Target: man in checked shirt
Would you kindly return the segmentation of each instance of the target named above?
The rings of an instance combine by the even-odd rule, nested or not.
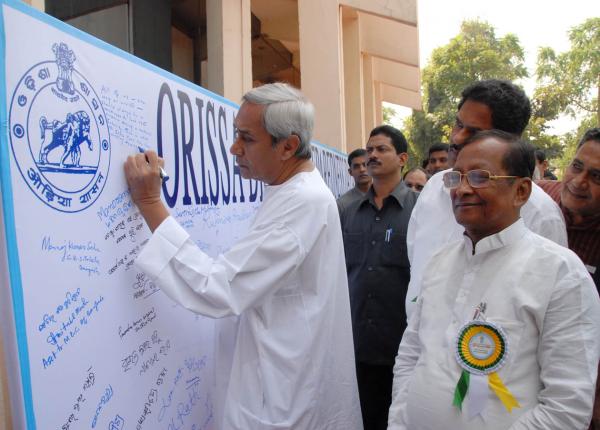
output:
[[[538,185],[552,197],[559,205],[564,215],[567,229],[569,248],[575,252],[584,263],[594,280],[596,287],[600,291],[600,128],[593,128],[586,131],[579,144],[574,158],[566,170],[563,181],[550,181],[544,180],[538,181]],[[593,417],[590,430],[600,430],[600,385],[597,385]]]

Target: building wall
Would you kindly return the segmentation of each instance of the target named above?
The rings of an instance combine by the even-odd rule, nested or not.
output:
[[[69,22],[132,53],[237,102],[250,87],[267,82],[286,81],[300,87],[315,106],[316,118],[314,139],[345,152],[364,146],[369,131],[382,122],[382,105],[384,101],[417,109],[421,108],[417,10],[416,0],[266,0],[155,0],[135,1],[123,0],[113,9],[91,10],[86,14],[70,18]],[[75,0],[46,0],[48,5],[58,4],[51,10],[77,10],[82,5]],[[115,1],[87,0],[87,5],[114,5]],[[123,8],[129,17],[125,23]],[[43,0],[29,0],[36,4]]]

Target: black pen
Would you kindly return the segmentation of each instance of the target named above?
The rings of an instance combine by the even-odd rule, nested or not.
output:
[[[163,181],[164,182],[168,180],[169,178],[169,176],[164,169],[160,166],[159,167],[160,171],[159,173],[160,177]],[[145,149],[139,146],[138,145],[138,149],[140,153],[145,153]],[[146,161],[148,161],[148,159],[146,156]]]

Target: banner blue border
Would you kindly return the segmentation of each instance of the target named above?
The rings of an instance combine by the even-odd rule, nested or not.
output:
[[[22,386],[26,425],[28,429],[35,430],[36,426],[33,408],[30,371],[22,285],[18,245],[17,244],[10,168],[8,112],[6,86],[6,60],[0,69],[0,185],[2,192],[4,221],[9,275],[12,297],[18,353],[21,375],[21,386]],[[0,4],[0,58],[5,59],[6,51],[6,39],[4,21],[4,4],[15,3],[2,0]]]

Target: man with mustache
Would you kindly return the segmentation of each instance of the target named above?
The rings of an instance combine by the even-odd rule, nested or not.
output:
[[[569,248],[575,252],[584,263],[594,280],[596,287],[600,293],[600,127],[587,130],[579,142],[575,156],[566,171],[562,182],[542,180],[537,183],[543,189],[558,203],[565,217],[567,229]],[[596,398],[593,419],[590,430],[600,430],[600,380],[596,390]]]
[[[574,252],[530,231],[520,216],[520,211],[530,196],[535,165],[533,148],[513,135],[495,129],[478,133],[466,141],[452,170],[441,173],[444,185],[450,194],[450,205],[457,223],[465,228],[462,240],[444,246],[434,254],[423,275],[421,293],[399,348],[394,370],[393,403],[389,413],[389,430],[538,430],[585,429],[590,422],[600,345],[600,300],[589,273]]]
[[[367,153],[365,149],[360,148],[351,152],[348,156],[348,161],[349,167],[348,172],[352,177],[355,183],[355,187],[345,193],[336,200],[337,205],[340,212],[344,211],[347,206],[355,200],[361,198],[366,193],[370,186],[372,181],[367,171]]]
[[[409,265],[406,252],[406,233],[409,217],[418,195],[402,183],[402,170],[407,161],[407,142],[401,131],[384,124],[372,130],[366,146],[368,157],[367,169],[374,182],[363,198],[355,201],[340,213],[343,235],[350,294],[357,374],[363,422],[365,430],[378,430],[387,428],[387,413],[390,405],[394,358],[406,324],[406,316],[404,312],[404,300],[410,276]]]
[[[492,79],[476,82],[463,90],[458,106],[455,124],[451,134],[451,153],[461,150],[467,143],[467,138],[482,130],[497,129],[519,136],[523,133],[529,121],[531,110],[529,99],[521,89],[508,81]],[[441,174],[436,174],[427,183],[421,194],[410,219],[407,241],[408,253],[411,266],[411,280],[406,300],[406,311],[409,318],[419,293],[421,280],[424,275],[424,267],[435,252],[444,244],[461,239],[463,230],[453,217],[448,190],[444,188]],[[531,196],[522,208],[521,215],[529,229],[563,246],[567,246],[567,238],[564,220],[557,204],[537,186],[533,183]]]
[[[339,216],[334,198],[311,161],[311,138],[314,120],[314,107],[298,90],[286,84],[276,83],[255,88],[246,93],[234,122],[237,134],[230,151],[236,158],[242,177],[260,180],[266,183],[265,197],[248,233],[228,251],[214,259],[203,253],[169,213],[161,200],[160,161],[154,151],[129,157],[124,168],[132,197],[153,234],[135,262],[169,297],[190,310],[209,317],[239,316],[231,370],[227,381],[217,381],[226,388],[223,415],[215,426],[224,430],[296,429],[301,430],[358,430],[362,428],[356,382],[349,303]]]

